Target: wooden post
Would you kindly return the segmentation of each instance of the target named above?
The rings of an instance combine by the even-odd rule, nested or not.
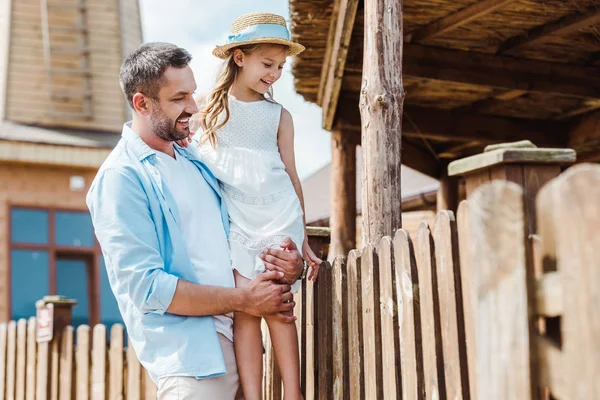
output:
[[[517,183],[522,189],[522,197],[523,213],[525,222],[526,242],[525,252],[526,262],[529,321],[529,332],[532,338],[537,332],[545,330],[543,322],[538,320],[534,312],[537,302],[535,294],[535,283],[542,273],[540,262],[536,265],[535,261],[538,257],[534,256],[539,250],[539,243],[536,239],[537,235],[535,200],[539,189],[546,183],[560,174],[562,167],[574,163],[576,159],[576,152],[571,149],[538,148],[529,141],[524,141],[487,146],[482,154],[476,155],[452,162],[448,167],[448,176],[464,176],[467,200],[471,198],[475,190],[480,186],[495,180],[502,180]],[[537,392],[538,380],[538,368],[535,363],[536,355],[532,353],[530,366],[533,390]],[[536,352],[534,347],[531,352]]]
[[[72,319],[72,308],[78,303],[74,300],[60,296],[52,295],[54,296],[44,296],[44,298],[36,302],[37,315],[36,338],[40,344],[38,353],[37,394],[36,398],[43,399],[49,398],[50,399],[57,398],[59,387],[58,383],[59,377],[59,357],[63,333],[66,327],[71,325]]]
[[[363,79],[360,102],[363,164],[362,217],[363,222],[362,235],[362,245],[376,244],[383,235],[393,236],[395,231],[401,227],[401,127],[403,103],[405,95],[402,83],[402,0],[365,0],[364,9],[364,38]]]
[[[355,248],[356,240],[356,148],[359,137],[355,132],[344,130],[342,125],[338,123],[332,133],[331,202],[331,215],[330,219],[331,241],[328,258],[331,263],[339,255],[346,257],[351,250]]]
[[[448,210],[456,213],[458,206],[458,179],[454,177],[449,177],[447,173],[443,170],[439,180],[440,184],[439,189],[437,193],[437,211]]]

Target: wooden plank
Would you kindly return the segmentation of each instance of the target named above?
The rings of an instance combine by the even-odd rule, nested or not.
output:
[[[157,398],[157,388],[155,384],[150,377],[147,370],[144,369],[143,374],[142,372],[143,378],[144,396],[144,400],[156,400]]]
[[[16,353],[17,349],[16,347],[17,325],[16,321],[11,321],[8,323],[7,336],[6,379],[6,398],[10,400],[15,398],[15,384],[16,370],[15,372],[16,364]]]
[[[127,355],[127,400],[141,400],[141,378],[142,380],[141,371],[141,365],[134,350],[130,340],[128,340]]]
[[[348,309],[346,273],[346,266],[343,257],[337,257],[334,261],[332,267],[332,320],[333,342],[332,346],[333,362],[333,383],[332,394],[335,399],[349,398],[349,369],[348,340],[347,336],[348,328]]]
[[[557,317],[563,314],[564,308],[562,278],[559,272],[553,271],[555,272],[543,273],[536,283],[536,310],[537,315],[547,317]]]
[[[464,25],[476,19],[491,13],[500,8],[515,2],[517,0],[484,0],[473,3],[473,4],[424,26],[413,31],[408,35],[411,43],[418,43],[437,36]]]
[[[437,80],[463,83],[501,89],[553,94],[559,96],[570,96],[586,98],[598,98],[600,91],[600,68],[591,66],[582,66],[494,55],[484,53],[424,46],[412,44],[404,44],[403,53],[403,75]]]
[[[361,140],[363,162],[362,183],[362,231],[363,245],[375,244],[385,235],[391,235],[402,226],[401,211],[401,165],[407,152],[403,153],[402,128],[402,117],[405,94],[402,81],[403,63],[402,3],[394,0],[364,0],[364,49],[368,49],[363,56],[363,88],[360,92]],[[366,362],[365,372],[369,383],[370,366]],[[371,392],[367,389],[366,396]]]
[[[320,103],[323,110],[323,128],[331,131],[337,107],[347,55],[359,1],[357,0],[337,0],[338,6],[337,22],[330,27],[334,30],[329,57],[324,60],[323,67],[327,71],[322,74],[322,79],[319,86],[324,88],[322,90],[322,98]]]
[[[349,387],[349,399],[356,400],[365,399],[364,372],[364,358],[362,322],[363,315],[362,308],[361,256],[359,250],[353,250],[348,254],[347,273],[348,324],[348,333],[347,337],[348,345],[348,359],[349,369],[348,373]]]
[[[434,228],[435,255],[440,309],[440,316],[444,363],[443,369],[445,375],[446,395],[448,399],[470,399],[464,324],[464,319],[461,280],[461,274],[458,250],[458,243],[454,213],[450,211],[440,211],[436,218]]]
[[[514,183],[502,181],[497,181],[481,187],[469,198],[468,216],[469,230],[469,265],[477,259],[477,268],[473,269],[477,297],[476,314],[477,398],[496,399],[529,399],[532,395],[530,377],[529,352],[529,326],[528,322],[524,225],[522,189]]]
[[[30,317],[27,326],[27,340],[26,361],[27,365],[26,370],[26,400],[35,400],[36,390],[35,392],[36,372],[36,355],[37,351],[36,332],[36,321],[35,317]],[[2,358],[0,354],[0,359]]]
[[[598,303],[596,286],[600,279],[600,261],[596,253],[600,247],[600,236],[598,232],[600,217],[595,207],[600,199],[600,166],[592,164],[582,164],[571,168],[540,191],[538,202],[539,225],[549,225],[540,229],[541,234],[549,233],[553,236],[546,243],[545,234],[542,238],[542,255],[549,262],[555,261],[563,287],[563,313],[561,319],[562,343],[562,362],[564,385],[564,398],[600,398],[600,382],[596,379],[600,371],[600,360],[592,355],[600,352],[600,318],[597,312]],[[551,390],[556,386],[552,381]]]
[[[0,324],[0,400],[5,400],[6,376],[6,369],[7,347],[7,343],[8,323],[4,322]]]
[[[469,205],[467,201],[465,199],[459,204],[457,216],[457,230],[458,234],[460,263],[463,317],[465,334],[465,342],[467,362],[467,369],[469,384],[469,397],[476,400],[477,390],[476,367],[476,332],[475,327],[476,303],[477,295],[475,285],[473,265],[470,252],[470,238],[471,238],[468,219],[469,213],[468,209]]]
[[[439,317],[439,308],[436,313],[437,288],[434,273],[434,250],[430,231],[427,223],[423,222],[419,225],[416,253],[420,309],[420,316],[423,352],[423,362],[425,393],[426,400],[442,398],[445,391],[443,380],[443,354],[438,354],[441,349],[441,338],[439,338],[439,325],[436,321]]]
[[[600,23],[600,10],[595,8],[591,8],[563,17],[556,21],[543,25],[537,27],[518,36],[510,38],[503,42],[497,50],[497,54],[505,53],[531,46],[549,42],[557,39],[557,37],[566,36]]]
[[[10,34],[12,27],[12,17],[11,13],[12,9],[12,0],[2,1],[0,8],[0,120],[4,120],[5,114],[6,94],[6,90],[9,78],[7,72],[9,62],[10,40],[11,35]]]
[[[60,336],[56,336],[50,343],[49,349],[50,353],[50,368],[50,373],[48,378],[50,382],[49,389],[50,394],[49,399],[52,400],[58,400],[59,392],[59,352]]]
[[[63,333],[60,351],[60,357],[59,400],[70,400],[72,396],[73,378],[74,371],[73,364],[74,330],[72,326],[66,326]]]
[[[15,399],[18,400],[25,400],[25,388],[26,366],[27,329],[27,319],[20,319],[17,323],[17,333],[16,342],[17,346],[16,361],[16,376]]]
[[[88,400],[90,397],[90,344],[90,327],[86,325],[80,325],[77,329],[76,333],[77,339],[77,346],[75,354],[76,372],[76,400]]]
[[[48,381],[49,367],[48,363],[49,359],[49,342],[43,342],[38,344],[37,349],[37,359],[36,382],[36,400],[46,400],[48,396]]]
[[[319,274],[319,278],[316,287],[317,296],[316,299],[316,363],[318,383],[315,398],[326,400],[333,398],[333,356],[332,349],[333,343],[332,320],[332,294],[331,290],[332,284],[332,268],[329,262],[325,262],[320,265]]]
[[[383,382],[381,336],[381,324],[379,296],[379,283],[378,258],[373,245],[366,245],[361,253],[361,282],[362,290],[361,294],[362,298],[362,328],[364,341],[363,345],[364,357],[364,373],[365,397],[383,399]]]
[[[306,320],[305,324],[306,328],[306,350],[305,354],[306,360],[306,379],[305,396],[306,400],[312,400],[316,398],[315,385],[316,372],[315,365],[316,361],[315,344],[315,283],[312,281],[306,280],[306,301],[305,305],[306,313]]]
[[[562,359],[562,352],[557,344],[544,337],[536,337],[535,343],[539,361],[539,381],[541,387],[551,387],[553,395],[557,398],[563,399],[569,397],[566,391],[565,379],[569,376],[564,371]]]
[[[106,327],[102,324],[98,324],[93,329],[93,335],[91,375],[91,400],[104,400],[106,395],[106,357],[107,353],[106,342]]]
[[[304,315],[304,299],[303,301],[304,293],[303,286],[305,286],[305,282],[303,281],[298,291],[294,295],[295,306],[293,312],[296,319],[296,327],[298,335],[299,363],[300,361],[300,381],[301,391],[304,395],[306,384],[306,358],[304,355],[306,347],[305,341],[306,335],[306,329],[304,325],[305,318]]]
[[[400,364],[402,399],[425,399],[425,391],[422,359],[423,353],[421,337],[420,315],[418,293],[418,281],[415,255],[411,239],[407,231],[398,229],[394,238],[395,286],[399,307],[398,314],[400,357]]]
[[[398,323],[398,308],[399,302],[396,297],[397,292],[396,288],[395,273],[392,251],[392,238],[385,236],[380,241],[377,247],[380,292],[379,299],[381,332],[382,364],[383,399],[397,399],[401,398],[400,364],[400,351]]]
[[[122,399],[124,395],[124,381],[123,377],[124,373],[123,369],[124,353],[124,329],[122,324],[113,324],[110,331],[109,369],[110,376],[109,379],[109,399]]]
[[[490,174],[488,170],[483,170],[481,171],[477,171],[473,173],[469,173],[469,174],[465,176],[466,195],[468,199],[472,193],[480,186],[490,182]]]

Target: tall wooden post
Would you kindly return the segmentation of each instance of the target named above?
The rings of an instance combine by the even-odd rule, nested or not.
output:
[[[331,215],[330,219],[331,241],[329,252],[329,260],[331,261],[337,256],[342,255],[347,257],[349,252],[356,247],[356,149],[359,138],[357,132],[344,129],[343,124],[336,124],[332,133],[331,203]]]
[[[395,230],[401,228],[401,128],[403,101],[405,96],[402,84],[402,0],[365,0],[363,72],[360,106],[361,117],[363,166],[362,213],[363,224],[362,231],[363,245],[376,243],[383,235],[392,235]]]
[[[442,171],[440,178],[440,185],[439,189],[437,193],[437,211],[445,210],[449,210],[456,213],[458,206],[458,199],[459,195],[458,190],[458,179],[455,177],[450,177],[447,173],[445,167]]]

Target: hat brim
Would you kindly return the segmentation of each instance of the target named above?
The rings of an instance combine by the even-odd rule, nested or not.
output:
[[[246,45],[263,43],[264,44],[277,44],[284,45],[289,47],[288,56],[294,56],[304,51],[306,49],[303,45],[280,38],[258,38],[242,42],[230,43],[225,45],[217,46],[212,52],[213,55],[221,59],[226,59],[228,56],[231,49],[242,46]]]

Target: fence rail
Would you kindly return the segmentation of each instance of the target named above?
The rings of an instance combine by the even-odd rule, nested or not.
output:
[[[545,186],[537,197],[538,235],[528,235],[522,187],[502,180],[481,186],[459,208],[456,216],[450,211],[439,212],[432,226],[422,222],[414,239],[403,229],[375,244],[323,265],[317,283],[305,281],[295,297],[301,364],[301,384],[307,399],[532,399],[552,397],[566,399],[600,399],[600,286],[600,166],[585,164],[573,167]],[[34,318],[0,325],[0,399],[154,399],[157,391],[131,349],[125,347],[123,326],[112,325],[108,348],[106,326],[66,328],[61,343],[36,343]],[[281,400],[283,392],[272,346],[265,329],[264,388],[266,400]]]

